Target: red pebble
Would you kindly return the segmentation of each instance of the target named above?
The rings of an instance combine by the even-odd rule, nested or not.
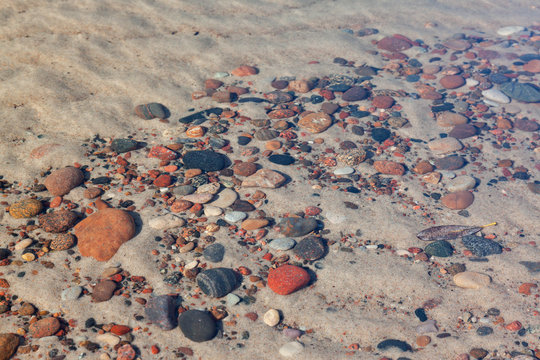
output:
[[[170,185],[172,181],[172,180],[171,176],[166,174],[162,174],[155,179],[153,183],[157,186],[160,187],[166,187]]]
[[[254,312],[248,312],[250,313],[246,313],[245,316],[249,319],[253,321],[256,321],[258,318],[258,314],[257,314]]]
[[[511,323],[506,325],[505,328],[508,330],[513,331],[517,331],[521,329],[522,328],[522,324],[518,321],[515,321]]]
[[[323,210],[315,206],[308,206],[304,211],[307,216],[314,216],[320,214],[322,211]]]
[[[126,344],[118,348],[117,354],[118,354],[117,360],[132,360],[136,357],[136,353],[132,346],[130,344]]]
[[[533,283],[523,283],[519,288],[519,293],[527,295],[531,295],[531,288],[537,288],[537,285]]]
[[[155,345],[152,345],[151,348],[151,353],[155,355],[159,353],[160,351],[159,347]]]
[[[148,155],[148,157],[153,158],[157,158],[161,160],[173,160],[177,158],[178,154],[175,152],[163,146],[153,146]]]
[[[306,286],[310,282],[310,277],[307,271],[300,267],[292,265],[284,265],[280,267],[269,271],[268,280],[268,286],[276,293],[282,295],[288,295]]]
[[[127,326],[123,325],[113,325],[110,331],[112,333],[119,336],[126,334],[132,330]]]

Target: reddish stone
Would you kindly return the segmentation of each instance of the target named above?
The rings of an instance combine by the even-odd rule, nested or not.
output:
[[[71,211],[62,209],[56,211],[40,215],[38,218],[40,227],[45,231],[51,233],[61,233],[66,231],[75,225],[78,218],[77,214]]]
[[[421,175],[426,174],[433,171],[434,169],[430,162],[429,162],[425,160],[418,162],[418,163],[413,169],[414,172]]]
[[[255,187],[272,188],[276,188],[282,185],[286,180],[284,176],[272,170],[266,169],[260,169],[254,174],[244,179],[242,183],[242,187]]]
[[[153,183],[155,186],[162,187],[167,187],[171,184],[172,180],[171,176],[166,174],[162,174],[155,179]]]
[[[93,199],[101,195],[103,191],[102,190],[102,189],[96,187],[92,187],[86,189],[83,194],[84,198],[89,199]]]
[[[468,207],[472,204],[474,200],[474,196],[471,192],[467,191],[458,191],[460,192],[451,193],[446,195],[441,198],[441,203],[449,209],[458,210],[464,209]]]
[[[306,93],[310,91],[313,87],[313,85],[310,81],[304,80],[294,80],[289,83],[288,90],[300,93]]]
[[[129,344],[125,344],[118,348],[117,352],[118,358],[117,356],[117,360],[131,360],[135,359],[136,355],[136,353],[132,346]]]
[[[110,332],[116,335],[121,336],[130,332],[131,330],[131,328],[127,326],[123,325],[113,325],[111,329],[110,328]]]
[[[242,229],[250,231],[251,230],[255,230],[263,227],[267,225],[268,225],[269,221],[266,219],[247,219],[242,222],[241,227]]]
[[[177,213],[185,211],[189,209],[193,206],[193,203],[189,201],[185,200],[176,200],[171,206],[171,211],[175,213]]]
[[[531,288],[535,288],[539,287],[535,284],[533,283],[523,283],[519,288],[519,293],[527,295],[531,295]]]
[[[205,88],[208,89],[217,89],[220,87],[224,84],[222,81],[214,79],[207,79],[205,82]]]
[[[109,280],[105,280],[100,282],[95,286],[91,295],[92,299],[96,302],[100,302],[107,301],[112,298],[117,286],[116,282]]]
[[[320,113],[312,113],[301,118],[298,124],[301,128],[304,128],[313,133],[319,133],[324,131],[330,127],[332,123],[332,118],[327,114],[322,112]]]
[[[218,91],[212,94],[212,100],[213,100],[220,103],[227,103],[232,101],[232,96],[230,92],[228,91]]]
[[[59,169],[53,172],[45,179],[44,184],[47,189],[52,195],[57,196],[61,196],[66,194],[70,192],[70,190],[76,187],[81,184],[84,180],[84,176],[83,172],[79,169],[74,167],[67,167],[65,168]]]
[[[394,104],[394,100],[393,98],[389,96],[379,95],[380,96],[375,96],[372,101],[373,105],[374,106],[381,109],[387,109],[393,106]]]
[[[521,329],[522,328],[522,324],[518,321],[513,321],[513,322],[506,325],[505,328],[508,330],[513,331],[517,331]]]
[[[308,272],[304,269],[300,267],[292,265],[284,265],[278,268],[270,270],[268,276],[268,286],[276,293],[282,295],[288,295],[304,287],[309,283],[310,279]]]
[[[534,73],[539,73],[540,71],[540,60],[536,59],[534,59],[523,65],[523,69],[526,71]]]
[[[227,88],[227,92],[228,91],[231,93],[238,95],[238,96],[243,95],[249,92],[250,91],[246,88],[237,86],[228,86]]]
[[[0,336],[0,360],[6,360],[10,359],[12,355],[16,352],[16,350],[19,345],[19,339],[18,335],[11,333],[2,333]]]
[[[250,313],[246,313],[245,316],[249,319],[253,321],[256,321],[258,318],[258,314],[254,312],[248,312]]]
[[[35,338],[40,338],[53,335],[59,331],[61,325],[58,319],[53,317],[42,319],[30,325],[29,330],[30,335]]]
[[[252,66],[244,65],[243,65],[231,71],[232,75],[241,77],[246,76],[255,75],[258,73],[258,69]]]
[[[315,216],[321,213],[322,211],[323,210],[318,207],[314,206],[308,206],[304,211],[307,216]]]
[[[445,76],[440,79],[440,83],[444,88],[449,89],[453,89],[458,88],[464,85],[465,84],[465,80],[462,76],[458,75],[448,75],[446,76]]]
[[[399,163],[392,161],[375,161],[373,164],[374,168],[379,172],[390,175],[402,175],[405,173],[405,169],[403,165]]]
[[[97,261],[106,261],[113,257],[122,244],[132,238],[135,234],[136,229],[133,218],[126,212],[122,210],[111,208],[107,208],[89,216],[74,227],[75,234],[78,239],[78,245],[81,255],[94,257]]]
[[[253,174],[257,171],[257,166],[255,163],[249,162],[242,162],[233,166],[233,171],[235,175],[242,176],[249,176]]]
[[[45,144],[37,147],[32,150],[30,154],[30,157],[35,159],[39,159],[47,155],[53,151],[58,147],[62,145],[54,143],[53,143],[51,144]]]
[[[392,36],[393,37],[388,37],[384,38],[377,43],[377,47],[380,49],[392,52],[399,52],[411,48],[412,46],[410,42],[403,39]]]
[[[175,160],[178,156],[178,154],[174,151],[167,148],[166,147],[157,145],[157,146],[152,147],[148,155],[149,158],[157,158],[160,160]]]
[[[296,114],[293,110],[287,109],[277,109],[268,113],[268,117],[270,117],[272,119],[280,119],[289,118],[295,116]]]

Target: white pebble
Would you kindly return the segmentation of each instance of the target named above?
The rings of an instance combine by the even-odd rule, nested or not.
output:
[[[475,86],[479,84],[479,81],[476,80],[471,78],[467,78],[466,81],[466,85],[470,87]]]
[[[15,250],[20,250],[24,249],[32,244],[33,240],[29,238],[25,238],[27,239],[24,239],[15,245]]]
[[[279,312],[275,309],[270,309],[264,314],[263,319],[263,320],[267,325],[272,327],[277,325],[280,321],[280,317]]]
[[[403,249],[400,249],[396,250],[396,255],[401,256],[407,256],[407,257],[411,256],[411,253],[407,250]]]
[[[354,173],[354,169],[351,167],[343,167],[341,168],[337,168],[334,172],[335,175],[349,175],[353,173]]]
[[[75,286],[68,288],[64,289],[61,293],[61,297],[62,301],[67,301],[74,300],[78,299],[82,292],[83,292],[83,288],[79,286]]]
[[[521,26],[508,26],[500,28],[497,30],[497,34],[501,36],[508,36],[521,31],[525,30],[525,27]]]
[[[470,176],[464,175],[462,176],[458,176],[454,179],[448,184],[447,189],[449,192],[453,192],[464,191],[472,189],[476,186],[476,179]]]
[[[497,103],[506,104],[510,102],[510,98],[504,94],[504,93],[499,90],[495,89],[490,89],[482,91],[482,95],[488,100],[489,100],[493,101]]]
[[[229,293],[226,297],[226,301],[228,306],[233,306],[237,304],[241,301],[241,299],[238,295],[231,293]]]
[[[247,213],[239,211],[230,211],[232,212],[227,212],[224,217],[225,221],[233,223],[235,223],[243,220],[247,217]]]
[[[103,333],[105,334],[101,334],[96,337],[96,340],[101,343],[104,343],[112,347],[116,345],[120,342],[120,338],[117,336],[113,334],[109,333]]]
[[[148,223],[151,228],[159,230],[166,230],[174,228],[183,226],[185,224],[185,220],[176,216],[168,214],[163,216],[156,217],[151,219]]]
[[[280,355],[287,357],[291,357],[299,354],[303,351],[304,347],[304,345],[296,341],[294,341],[286,344],[281,347],[279,351]]]
[[[212,206],[209,205],[204,207],[204,212],[205,216],[218,216],[222,214],[223,212],[223,211],[220,207]]]

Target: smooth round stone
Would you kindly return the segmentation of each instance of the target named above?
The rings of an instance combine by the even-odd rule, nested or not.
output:
[[[185,337],[195,342],[202,342],[210,340],[217,334],[217,326],[211,315],[207,311],[189,310],[179,314],[178,323],[180,328]]]
[[[269,129],[261,129],[256,132],[255,132],[254,136],[257,140],[266,141],[271,140],[279,136],[279,132],[275,130]]]
[[[433,162],[438,171],[439,170],[456,170],[462,168],[466,163],[465,159],[463,157],[455,155],[450,155],[452,156],[447,156],[443,158],[436,158]]]
[[[453,280],[458,287],[470,289],[477,289],[488,286],[491,282],[491,278],[487,275],[475,272],[465,271],[454,275]]]
[[[168,214],[150,219],[148,223],[151,228],[158,230],[166,230],[183,226],[185,224],[185,220],[176,216]]]
[[[156,118],[163,119],[167,118],[169,112],[167,108],[163,105],[159,103],[151,103],[139,105],[135,107],[135,111],[136,115],[143,119],[148,120]]]
[[[205,216],[218,216],[222,214],[223,212],[223,211],[220,207],[212,206],[208,206],[208,205],[204,207],[204,212]]]
[[[111,147],[113,151],[119,154],[138,149],[138,142],[132,139],[114,139],[111,143]]]
[[[196,193],[194,194],[186,195],[181,199],[183,200],[188,201],[192,203],[199,204],[204,204],[208,202],[213,199],[213,195],[208,193],[202,193],[198,194]]]
[[[453,127],[457,125],[460,125],[465,124],[468,122],[468,118],[460,114],[447,111],[446,111],[439,113],[437,117],[437,124],[442,127]]]
[[[114,281],[110,280],[105,280],[98,283],[94,288],[92,294],[92,298],[95,302],[99,302],[108,301],[113,295],[116,289],[117,285]]]
[[[298,355],[303,351],[304,347],[304,345],[296,341],[294,341],[288,343],[284,345],[279,349],[279,353],[281,356],[288,357],[293,357]]]
[[[486,90],[482,91],[482,95],[488,100],[503,104],[506,104],[510,102],[510,98],[504,94],[504,93],[499,90],[491,88],[491,89]]]
[[[311,236],[301,240],[295,247],[293,251],[296,256],[303,260],[308,260],[308,261],[320,259],[324,256],[326,252],[326,248],[324,243],[322,239],[314,236]]]
[[[514,123],[515,128],[519,129],[520,130],[528,132],[533,132],[537,131],[540,127],[540,126],[535,120],[521,119],[516,119]]]
[[[237,141],[238,145],[243,146],[244,146],[250,143],[252,139],[251,137],[245,136],[238,136]]]
[[[282,332],[284,336],[288,338],[295,339],[301,336],[302,335],[302,331],[292,328],[284,328]]]
[[[447,186],[447,190],[450,192],[455,192],[466,191],[472,189],[476,186],[476,179],[470,176],[466,175],[461,175],[463,176],[458,176],[450,182]]]
[[[533,103],[540,102],[540,88],[537,86],[530,83],[508,82],[500,85],[500,90],[505,94],[511,98],[522,102],[529,103]]]
[[[332,118],[326,113],[321,112],[319,113],[312,113],[305,116],[300,119],[298,123],[299,126],[306,129],[312,133],[319,133],[324,131],[329,128],[332,124]]]
[[[183,162],[186,169],[190,169],[194,168],[209,172],[222,170],[226,164],[226,158],[224,155],[208,150],[201,150],[188,152],[183,156]]]
[[[274,250],[283,251],[284,251],[288,250],[292,248],[296,245],[296,241],[294,239],[290,238],[280,238],[272,240],[269,244],[269,247]]]
[[[363,100],[367,98],[368,97],[368,93],[366,89],[362,87],[358,86],[354,86],[349,89],[343,93],[342,98],[345,101],[351,101],[351,102]]]
[[[74,188],[80,185],[84,180],[84,176],[83,172],[79,169],[74,167],[66,167],[54,171],[45,179],[44,184],[47,189],[52,195],[57,196],[62,196],[70,192]]]
[[[216,194],[220,189],[221,185],[218,183],[209,183],[200,186],[197,188],[196,193],[201,194],[201,193]]]
[[[177,326],[177,301],[176,297],[168,295],[161,295],[159,296],[153,296],[149,298],[145,306],[145,314],[147,319],[152,323],[164,330],[170,330]]]
[[[237,304],[242,300],[239,296],[235,294],[229,293],[225,298],[228,306],[233,306]]]
[[[466,81],[466,86],[472,87],[478,85],[479,83],[479,81],[471,78],[467,78]]]
[[[453,50],[460,51],[464,51],[470,48],[471,44],[467,41],[462,39],[451,39],[444,42],[443,45],[448,48]]]
[[[375,128],[374,130],[373,128],[371,135],[374,140],[379,142],[380,143],[384,142],[386,140],[391,136],[391,132],[387,129],[383,128]]]
[[[462,76],[458,75],[446,75],[440,79],[440,83],[444,88],[449,89],[455,89],[460,87],[464,85],[465,84],[465,80]]]
[[[231,292],[236,287],[237,283],[236,273],[232,269],[226,268],[216,268],[203,271],[203,272],[197,275],[197,284],[206,295],[216,298],[219,298],[224,296]]]
[[[312,218],[298,218],[292,217],[290,218],[283,218],[278,225],[280,232],[284,235],[288,237],[298,237],[306,235],[317,228],[318,225],[316,220]]]
[[[377,42],[377,48],[391,52],[400,52],[408,49],[412,47],[410,42],[398,37],[393,36],[389,36],[384,38]]]
[[[277,294],[282,295],[288,295],[304,287],[309,283],[310,279],[309,273],[304,269],[297,266],[287,264],[270,270],[268,276],[268,287]]]
[[[429,142],[428,145],[429,149],[436,155],[442,155],[460,150],[463,146],[459,140],[455,138],[451,137],[447,137],[445,138],[437,139]]]
[[[230,223],[234,223],[239,222],[243,220],[248,216],[245,212],[237,211],[232,211],[225,213],[224,220]]]
[[[9,212],[12,217],[17,219],[24,218],[29,218],[34,216],[38,214],[43,210],[43,206],[40,200],[34,199],[25,199],[12,204],[11,203]]]
[[[404,174],[405,173],[405,169],[403,165],[397,162],[393,161],[383,160],[378,160],[380,161],[375,161],[373,164],[374,168],[379,172],[383,174],[392,175],[396,175],[400,176]]]
[[[226,208],[230,206],[238,199],[238,195],[233,189],[227,188],[215,195],[215,200],[208,204],[209,205],[221,208]]]
[[[281,186],[286,180],[284,176],[277,172],[269,169],[260,169],[254,174],[248,177],[243,180],[241,186],[244,187],[252,187],[273,188],[277,188]]]
[[[448,257],[452,256],[454,250],[450,243],[444,240],[440,240],[431,243],[426,246],[424,250],[425,253],[430,256],[441,257]]]
[[[476,332],[478,336],[487,336],[492,334],[494,329],[488,326],[481,326],[483,327],[479,327]]]
[[[353,174],[355,170],[351,167],[341,167],[343,168],[338,168],[335,170],[334,171],[334,175],[340,176]]]
[[[463,124],[461,125],[457,125],[447,134],[451,137],[458,139],[463,139],[477,135],[478,131],[478,130],[475,126],[468,124]]]
[[[294,164],[295,160],[292,156],[284,154],[275,154],[277,155],[272,155],[268,157],[269,161],[275,164],[282,165],[289,165]]]
[[[272,327],[277,325],[280,321],[280,316],[279,312],[275,309],[270,309],[264,314],[263,319],[263,320],[267,325]]]
[[[53,317],[47,317],[49,318],[42,319],[35,322],[30,325],[29,330],[30,335],[34,338],[40,338],[50,336],[55,334],[59,330],[61,326],[60,322],[57,318]]]
[[[248,201],[244,200],[237,199],[230,207],[232,211],[250,212],[256,210],[255,206]]]
[[[196,188],[194,186],[190,185],[180,185],[182,186],[178,186],[173,189],[173,193],[177,196],[182,196],[189,195],[195,192],[196,190]]]
[[[113,347],[118,344],[121,340],[120,337],[115,335],[111,333],[103,333],[105,334],[100,334],[96,336],[96,340],[100,343],[109,345],[109,346]]]
[[[475,255],[481,257],[502,253],[502,246],[498,243],[492,240],[484,238],[480,236],[473,235],[470,235],[462,237],[462,242],[467,249],[471,251]]]
[[[457,210],[461,210],[466,208],[470,206],[474,201],[474,196],[471,192],[467,191],[461,191],[452,193],[446,195],[441,198],[441,201],[443,205],[450,209]]]
[[[63,290],[61,293],[61,300],[63,301],[77,300],[83,291],[83,288],[79,286],[73,286]]]
[[[507,27],[502,27],[497,30],[497,34],[501,36],[508,36],[519,32],[525,30],[525,27],[521,26],[505,26]]]
[[[203,253],[203,257],[207,260],[214,263],[221,262],[223,259],[225,252],[225,248],[222,244],[216,243],[210,245],[204,249]]]
[[[19,346],[20,340],[18,335],[11,333],[0,333],[0,360],[9,360],[16,351],[18,346]]]

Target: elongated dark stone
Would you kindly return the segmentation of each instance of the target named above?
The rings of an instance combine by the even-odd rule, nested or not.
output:
[[[237,280],[236,273],[232,269],[226,268],[217,268],[204,271],[197,276],[197,284],[206,295],[217,298],[222,297],[233,291],[237,284]]]

